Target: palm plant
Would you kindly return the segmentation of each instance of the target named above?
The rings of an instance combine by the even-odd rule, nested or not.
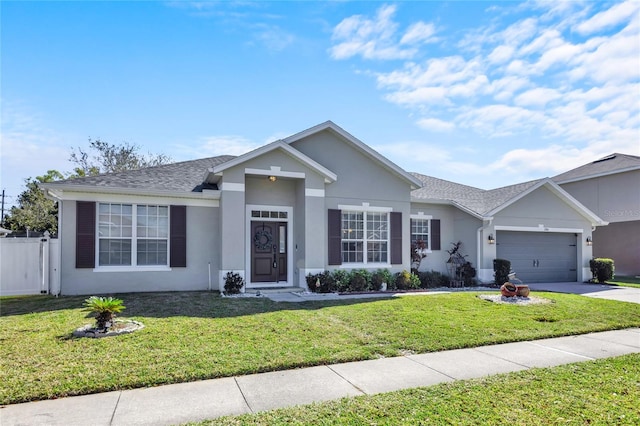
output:
[[[125,309],[123,302],[121,299],[110,297],[104,297],[92,296],[84,301],[84,307],[95,314],[96,324],[96,329],[106,329],[112,324],[117,312],[118,313]]]

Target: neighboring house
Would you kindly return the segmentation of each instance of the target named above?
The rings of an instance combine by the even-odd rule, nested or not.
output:
[[[429,254],[422,267],[446,272],[447,249],[452,242],[463,241],[463,252],[478,270],[481,281],[492,281],[492,260],[497,257],[509,258],[523,280],[581,281],[590,278],[588,263],[593,254],[585,242],[594,227],[606,223],[548,179],[486,191],[416,174],[411,175],[330,121],[237,157],[221,156],[126,172],[41,184],[49,197],[59,201],[60,279],[62,294],[88,294],[114,292],[223,289],[225,273],[232,271],[244,276],[248,288],[287,287],[306,287],[305,275],[329,269],[387,268],[395,272],[410,268],[409,246],[413,238],[427,241]]]
[[[616,274],[625,275],[640,275],[640,157],[618,153],[614,153],[554,177],[553,180],[574,197],[604,220],[608,221],[609,225],[593,231],[593,257],[614,258]]]

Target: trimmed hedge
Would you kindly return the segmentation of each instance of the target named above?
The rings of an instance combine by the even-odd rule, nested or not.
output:
[[[386,269],[379,269],[374,272],[362,269],[347,270],[339,269],[332,271],[325,271],[321,273],[307,275],[306,280],[309,291],[318,293],[378,291],[382,290],[384,283],[387,290],[404,290],[449,287],[452,280],[446,275],[436,271],[425,271],[415,274],[405,270],[395,274]]]
[[[590,268],[593,278],[593,280],[598,282],[603,283],[614,278],[615,267],[614,266],[614,260],[609,258],[595,258],[590,260],[589,264]]]

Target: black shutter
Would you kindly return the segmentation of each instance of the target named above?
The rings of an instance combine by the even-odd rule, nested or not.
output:
[[[77,201],[76,204],[76,268],[95,268],[95,244],[96,246],[95,236],[96,204],[92,202]]]
[[[402,212],[390,212],[390,230],[391,254],[390,258],[391,260],[391,264],[402,264],[402,254],[403,250],[402,235]]]
[[[342,223],[342,215],[341,210],[329,209],[328,212],[328,265],[341,265],[342,263],[341,231]]]
[[[178,206],[172,205],[170,208],[170,267],[186,267],[187,260],[186,255],[186,206]]]
[[[440,220],[436,219],[431,219],[431,245],[430,250],[441,250],[441,240],[440,233],[441,235],[440,226]]]

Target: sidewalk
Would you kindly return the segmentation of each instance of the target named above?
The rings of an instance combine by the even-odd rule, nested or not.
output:
[[[24,425],[170,425],[310,403],[366,394],[372,394],[528,369],[536,367],[548,367],[640,352],[640,328],[629,329],[481,347],[315,367],[138,389],[11,405],[0,408],[0,422],[1,426]]]

